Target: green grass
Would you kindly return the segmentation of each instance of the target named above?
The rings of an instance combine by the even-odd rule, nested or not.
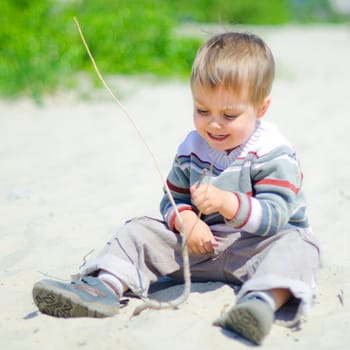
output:
[[[169,1],[174,10],[174,12],[180,20],[200,22],[212,22],[238,24],[280,24],[288,22],[291,18],[288,2],[287,0],[230,0],[194,0],[190,1],[184,0]]]
[[[163,8],[162,1],[134,1],[120,0],[56,2],[51,0],[5,1],[0,12],[0,95],[7,96],[30,95],[37,99],[44,93],[53,92],[57,87],[71,85],[74,80],[74,73],[92,70],[91,66],[72,18],[77,17],[95,58],[103,74],[127,74],[150,73],[163,76],[183,76],[187,74],[199,43],[198,39],[188,39],[172,38],[172,29],[177,23]]]
[[[102,74],[136,74],[145,73],[168,77],[188,77],[193,59],[200,42],[194,38],[173,36],[173,29],[183,22],[213,22],[243,24],[281,24],[297,19],[296,14],[300,13],[300,0],[166,0],[1,0],[0,21],[0,96],[14,97],[27,94],[38,100],[45,93],[52,93],[59,87],[74,86],[76,73],[93,71],[72,18],[77,17]],[[326,0],[307,0],[308,9],[299,20],[303,22],[314,21],[314,9]],[[331,13],[327,6],[323,6],[327,14]]]

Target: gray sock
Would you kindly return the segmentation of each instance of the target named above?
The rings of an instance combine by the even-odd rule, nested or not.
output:
[[[271,308],[274,313],[276,310],[276,304],[273,296],[271,292],[269,291],[251,291],[253,292],[249,292],[243,296],[243,297],[238,300],[237,304],[250,300],[255,299],[257,299],[267,303]]]

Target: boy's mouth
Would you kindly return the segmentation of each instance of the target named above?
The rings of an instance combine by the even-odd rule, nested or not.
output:
[[[222,141],[228,138],[228,135],[215,135],[209,132],[207,133],[209,137],[209,138],[215,141]]]

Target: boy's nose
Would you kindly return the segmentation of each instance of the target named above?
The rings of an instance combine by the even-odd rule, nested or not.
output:
[[[214,116],[210,119],[209,124],[210,128],[217,130],[222,129],[222,126],[218,119]]]

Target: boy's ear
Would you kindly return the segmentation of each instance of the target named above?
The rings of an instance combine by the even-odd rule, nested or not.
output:
[[[263,117],[268,109],[271,103],[271,97],[269,96],[267,96],[263,101],[261,105],[259,107],[257,113],[257,118],[259,119]]]

